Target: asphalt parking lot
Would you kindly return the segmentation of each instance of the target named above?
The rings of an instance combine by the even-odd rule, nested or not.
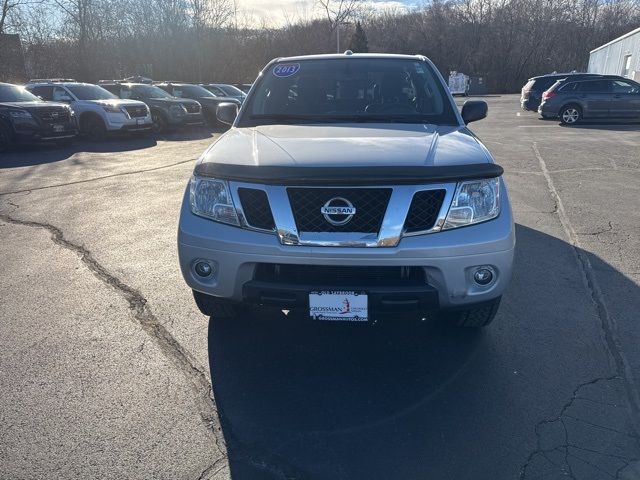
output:
[[[81,142],[69,149],[25,149],[0,155],[0,420],[0,478],[270,479],[640,479],[640,235],[640,124],[588,124],[567,128],[520,110],[517,96],[488,96],[489,118],[471,125],[504,169],[517,225],[517,249],[513,279],[494,324],[480,332],[455,330],[432,317],[422,324],[402,318],[374,325],[326,325],[277,311],[229,321],[210,320],[199,313],[179,272],[175,240],[180,201],[195,160],[219,133],[203,130],[178,132],[153,139],[116,139],[96,144]]]

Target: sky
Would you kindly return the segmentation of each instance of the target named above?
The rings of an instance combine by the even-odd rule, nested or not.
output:
[[[271,26],[280,26],[297,21],[316,17],[323,13],[319,10],[317,0],[235,0],[239,13],[244,14],[248,23],[259,24],[264,21]],[[417,0],[366,0],[365,3],[369,6],[375,9],[384,9],[388,8],[403,9],[409,8],[417,3]]]

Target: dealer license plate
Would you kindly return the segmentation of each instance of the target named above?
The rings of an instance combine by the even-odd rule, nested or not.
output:
[[[333,321],[355,321],[364,322],[368,321],[368,298],[366,292],[344,291],[314,291],[309,293],[309,314],[314,320]]]

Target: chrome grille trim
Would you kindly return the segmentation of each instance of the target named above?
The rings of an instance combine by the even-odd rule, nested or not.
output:
[[[393,188],[379,233],[350,233],[298,232],[287,192],[287,187],[283,186],[265,185],[231,181],[230,188],[235,207],[242,227],[251,230],[277,235],[282,245],[299,246],[334,247],[396,247],[403,237],[429,234],[441,231],[454,195],[456,186],[456,182],[418,185],[398,185],[391,187],[387,185],[374,185],[347,187],[341,188]],[[404,232],[404,226],[414,194],[425,190],[446,190],[445,195],[433,227],[425,231]],[[246,219],[238,193],[238,188],[247,188],[260,189],[266,192],[276,227],[275,231],[256,228],[249,225]]]

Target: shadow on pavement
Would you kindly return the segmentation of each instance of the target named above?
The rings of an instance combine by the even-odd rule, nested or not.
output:
[[[559,122],[559,126],[563,128],[595,130],[620,131],[640,131],[640,122],[636,121],[624,122],[605,122],[601,120],[596,121],[596,120],[589,121],[585,120],[575,125],[565,125]]]
[[[0,157],[0,169],[39,165],[66,160],[75,154],[84,152],[91,153],[117,153],[144,149],[156,146],[157,142],[153,136],[143,137],[122,136],[109,137],[103,141],[95,142],[80,139],[69,146],[41,145],[27,146],[20,146],[10,151],[2,153]]]
[[[77,153],[115,153],[146,149],[156,146],[158,140],[174,142],[184,141],[201,140],[214,137],[214,135],[223,133],[228,129],[208,126],[185,128],[173,131],[160,135],[153,135],[138,137],[124,134],[111,136],[102,141],[94,142],[81,138],[69,146],[59,146],[46,144],[29,146],[19,146],[7,152],[0,153],[0,169],[39,165],[66,160]]]
[[[188,127],[172,130],[166,133],[157,135],[156,139],[167,141],[179,141],[200,140],[213,137],[216,134],[224,133],[228,128],[206,125],[207,126],[195,127]]]
[[[536,416],[531,412],[561,407],[576,386],[568,378],[593,375],[604,362],[594,353],[578,359],[578,352],[594,350],[575,341],[572,326],[582,321],[592,322],[586,294],[568,243],[518,224],[516,261],[513,281],[494,324],[480,331],[453,328],[437,318],[424,322],[402,319],[370,325],[315,323],[302,316],[285,316],[282,312],[260,313],[247,318],[209,321],[209,355],[213,389],[226,442],[233,480],[289,478],[302,479],[478,479],[517,478],[535,443]],[[620,288],[638,290],[634,283],[605,263],[593,261],[599,270],[608,269]],[[516,370],[523,357],[535,377],[521,378]],[[573,297],[560,299],[567,291]],[[595,335],[600,327],[593,323]]]

